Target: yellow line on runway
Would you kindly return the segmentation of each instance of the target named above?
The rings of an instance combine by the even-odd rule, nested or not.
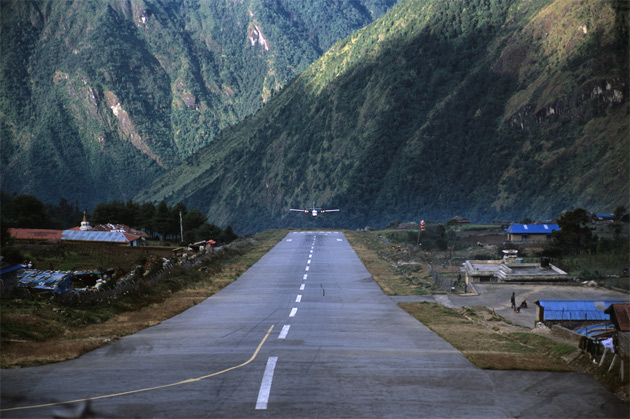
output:
[[[200,381],[215,376],[246,366],[254,360],[273,329],[275,325],[272,325],[260,343],[251,357],[243,363],[217,372],[196,378],[191,378],[181,381],[169,384],[147,388],[134,390],[118,393],[67,401],[28,406],[0,409],[0,412],[39,408],[67,404],[76,403],[91,400],[95,400],[115,397],[137,393],[150,391]]]

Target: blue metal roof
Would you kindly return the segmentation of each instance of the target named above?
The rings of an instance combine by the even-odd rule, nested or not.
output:
[[[10,265],[0,269],[0,275],[1,275],[12,272],[16,270],[22,269],[26,267],[22,265]]]
[[[604,219],[613,219],[613,214],[608,214],[602,213],[600,214],[595,214],[596,217]]]
[[[592,337],[600,335],[603,333],[611,332],[615,330],[614,324],[610,322],[606,322],[606,323],[591,325],[576,329],[575,328],[575,332],[589,337]]]
[[[39,291],[52,291],[58,294],[62,294],[68,291],[72,288],[72,280],[73,274],[70,272],[42,271],[30,269],[28,270],[24,270],[18,273],[17,286],[20,287],[30,288]]]
[[[517,234],[549,234],[556,230],[560,230],[558,224],[513,224],[507,229],[504,230],[507,232]]]
[[[128,243],[131,241],[123,232],[99,231],[64,230],[62,234],[62,240],[88,241],[97,242]]]
[[[610,316],[603,311],[614,303],[623,303],[628,302],[625,300],[540,300],[535,303],[544,309],[543,315],[545,320],[571,320],[586,321],[597,320],[610,321]]]

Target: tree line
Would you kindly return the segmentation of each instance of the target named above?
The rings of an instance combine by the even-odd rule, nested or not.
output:
[[[123,224],[145,232],[153,239],[168,240],[186,244],[209,239],[215,240],[219,244],[229,243],[238,237],[229,225],[224,229],[208,221],[207,217],[197,208],[188,210],[182,202],[170,206],[163,200],[156,205],[152,202],[138,203],[131,200],[125,202],[116,200],[96,205],[92,212],[81,211],[77,202],[71,203],[62,197],[58,205],[45,204],[35,196],[23,194],[12,196],[2,192],[1,197],[1,216],[0,223],[2,227],[1,239],[3,247],[9,240],[7,228],[57,229],[61,230],[78,226],[85,215],[91,225],[106,224]]]
[[[590,221],[588,213],[585,209],[577,208],[572,211],[567,211],[560,216],[557,221],[560,230],[553,231],[551,242],[546,245],[542,254],[545,256],[555,257],[568,256],[577,256],[588,253],[592,254],[614,250],[625,249],[625,254],[628,255],[628,237],[622,234],[624,227],[624,222],[628,221],[627,210],[625,206],[618,206],[613,213],[613,221],[607,226],[611,237],[598,237],[590,226]]]

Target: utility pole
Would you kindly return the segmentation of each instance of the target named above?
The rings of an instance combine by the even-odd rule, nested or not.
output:
[[[180,210],[179,214],[180,218],[180,241],[183,242],[183,224],[182,217],[182,213]]]

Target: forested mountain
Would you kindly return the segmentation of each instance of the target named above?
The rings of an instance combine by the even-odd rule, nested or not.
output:
[[[0,120],[2,183],[3,191],[33,194],[46,202],[57,202],[63,197],[84,207],[93,207],[96,203],[130,198],[145,184],[195,151],[211,142],[220,130],[256,111],[289,81],[304,70],[335,42],[382,15],[397,0],[1,0],[0,5]]]
[[[629,202],[629,101],[628,25],[629,1],[537,0],[402,0],[380,19],[339,42],[255,114],[222,132],[216,141],[155,181],[152,187],[136,196],[135,200],[182,202],[205,211],[214,223],[232,225],[239,234],[269,227],[318,225],[287,209],[311,203],[342,208],[342,212],[328,217],[325,225],[350,227],[383,226],[393,220],[446,220],[457,214],[477,221],[554,218],[561,211],[581,207],[596,211],[610,211]]]

